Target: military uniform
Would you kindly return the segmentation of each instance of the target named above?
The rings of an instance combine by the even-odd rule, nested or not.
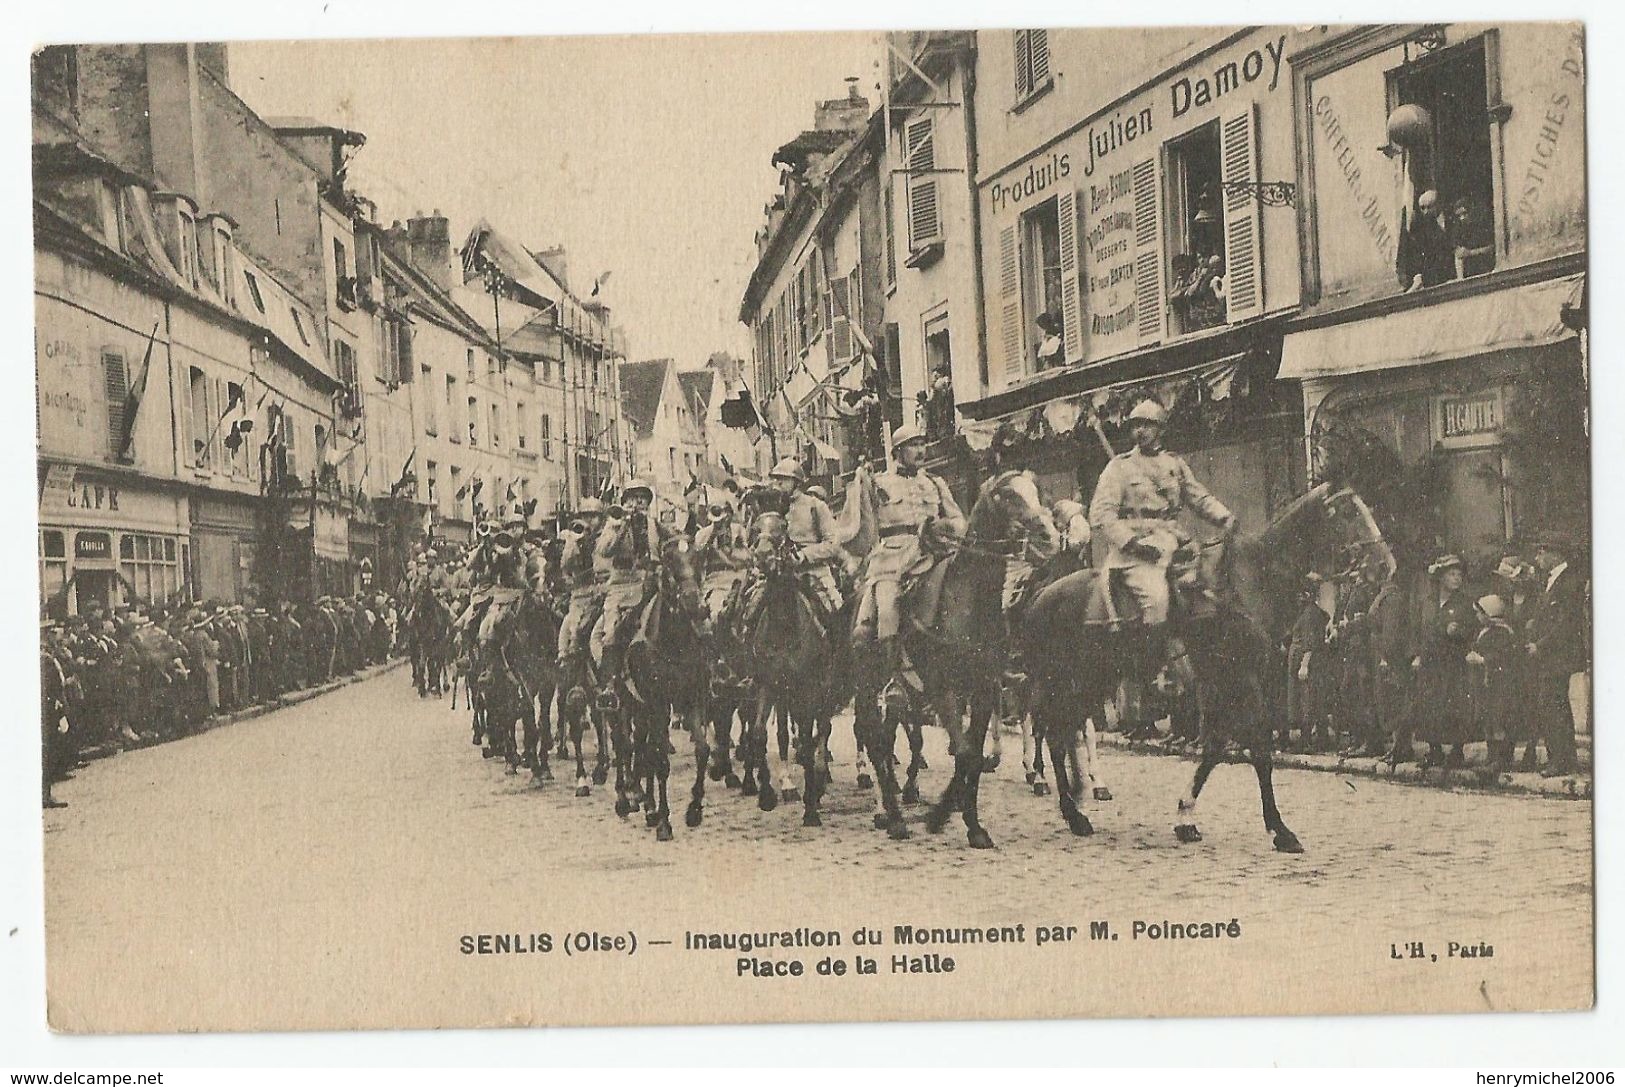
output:
[[[598,530],[587,526],[585,533],[566,531],[560,560],[561,572],[568,589],[568,608],[559,630],[558,655],[561,666],[566,664],[569,657],[575,650],[584,625],[600,602],[608,584],[611,567],[608,559],[599,559],[596,553]]]
[[[595,558],[609,561],[611,571],[604,597],[603,611],[592,633],[590,647],[595,663],[603,664],[606,649],[614,647],[617,631],[625,616],[634,611],[645,601],[650,587],[650,577],[669,533],[653,515],[629,513],[624,519],[609,522],[600,534],[595,549]]]
[[[730,598],[744,579],[750,563],[750,553],[742,531],[731,515],[722,520],[709,522],[697,530],[694,541],[702,572],[702,594],[707,614],[714,624],[718,621]]]
[[[833,569],[833,563],[840,561],[843,549],[836,537],[836,521],[833,513],[823,500],[805,491],[798,491],[791,497],[786,516],[786,529],[789,540],[797,546],[800,557],[806,565],[802,572],[804,581],[830,615],[840,610],[842,600]]]
[[[856,629],[861,640],[877,634],[882,639],[895,637],[901,628],[897,605],[902,577],[921,559],[920,529],[928,520],[940,523],[946,533],[959,538],[966,532],[966,520],[944,482],[923,470],[909,471],[896,466],[873,479],[878,538],[867,558]]]
[[[1233,518],[1229,510],[1199,483],[1186,461],[1166,449],[1149,454],[1137,448],[1112,458],[1100,475],[1088,516],[1094,532],[1102,536],[1108,547],[1104,565],[1109,570],[1120,570],[1122,582],[1139,605],[1140,617],[1147,626],[1165,623],[1169,608],[1167,570],[1175,551],[1184,542],[1176,519],[1185,508],[1214,524],[1227,524]]]

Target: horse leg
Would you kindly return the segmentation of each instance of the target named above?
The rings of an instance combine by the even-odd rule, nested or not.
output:
[[[772,696],[764,691],[758,696],[757,719],[759,778],[758,808],[763,811],[773,811],[779,802],[778,786],[783,780],[783,752],[778,741],[778,719],[780,712]]]
[[[651,755],[653,775],[652,790],[658,789],[658,800],[654,814],[655,818],[656,840],[666,842],[673,839],[669,808],[668,788],[671,766],[670,752],[671,748],[672,713],[668,709],[659,716],[666,727],[653,737],[654,743]],[[678,723],[685,731],[691,727],[687,714],[682,714]]]
[[[685,716],[689,725],[696,763],[695,778],[691,791],[691,800],[685,814],[685,824],[690,828],[698,827],[701,823],[707,770],[711,748],[708,733],[712,727],[709,714],[691,709]]]
[[[1081,735],[1081,745],[1075,744],[1074,758],[1078,757],[1081,750],[1080,771],[1084,787],[1090,790],[1095,801],[1111,801],[1113,796],[1100,769],[1101,765],[1097,748],[1097,731],[1093,715],[1086,717]]]
[[[574,706],[567,693],[561,700],[560,710],[561,722],[561,741],[567,734],[574,747],[575,763],[577,773],[575,793],[577,797],[591,796],[591,787],[587,774],[584,756],[584,736],[587,724],[587,709],[584,700]],[[598,755],[601,763],[605,748],[600,742]]]
[[[801,734],[801,721],[793,717],[788,708],[780,708],[777,717],[777,748],[779,756],[779,774],[778,781],[781,798],[788,803],[795,803],[801,799],[801,789],[796,785],[794,773],[801,760],[800,748],[805,739]]]
[[[998,693],[995,685],[974,692],[969,700],[969,741],[965,746],[966,754],[961,784],[962,818],[967,830],[968,842],[973,849],[992,849],[995,843],[979,820],[979,789],[981,776],[988,769],[979,755],[983,747],[985,731],[998,729]]]
[[[1194,774],[1188,797],[1179,800],[1177,808],[1181,822],[1174,827],[1176,839],[1184,843],[1201,842],[1201,835],[1194,822],[1194,815],[1199,795],[1208,777],[1220,761],[1219,745],[1213,742],[1205,742],[1202,755]]]
[[[888,835],[895,840],[907,839],[910,835],[901,810],[894,754],[896,738],[902,708],[888,700],[886,704],[876,706],[869,738],[870,757],[873,764],[881,802],[881,810],[873,817],[876,827],[887,831]],[[874,692],[860,692],[860,697],[875,697]]]
[[[614,786],[616,792],[615,811],[617,815],[624,818],[635,808],[632,797],[630,738],[623,726],[624,711],[600,706],[598,713],[602,726],[607,732],[613,754]]]
[[[758,773],[760,764],[757,755],[757,734],[759,719],[752,703],[742,699],[739,707],[740,719],[740,736],[738,753],[742,778],[741,792],[746,796],[757,796],[759,791]]]
[[[1252,760],[1259,782],[1263,818],[1267,830],[1273,832],[1273,843],[1276,851],[1295,854],[1304,852],[1303,847],[1296,835],[1286,826],[1276,805],[1272,779],[1273,755],[1268,746],[1261,745],[1253,753]]]
[[[924,730],[923,713],[915,712],[905,716],[904,727],[907,735],[910,757],[906,772],[906,779],[901,792],[902,802],[911,804],[919,802],[918,776],[920,771],[926,764],[923,754]]]
[[[858,714],[854,712],[853,723],[854,738],[856,749],[856,783],[858,788],[866,790],[874,788],[874,780],[871,774],[869,758],[863,738]]]
[[[969,783],[969,767],[973,760],[979,770],[982,764],[983,750],[981,738],[974,735],[976,729],[964,730],[958,701],[951,695],[936,700],[932,708],[936,717],[940,719],[949,733],[949,746],[953,761],[953,771],[943,792],[926,817],[925,824],[929,833],[940,833],[946,825],[948,815],[956,809],[963,810]]]
[[[982,757],[982,771],[991,773],[996,769],[1002,760],[1002,742],[1003,730],[1000,726],[1001,722],[996,718],[994,723],[987,731],[986,739],[978,750]]]

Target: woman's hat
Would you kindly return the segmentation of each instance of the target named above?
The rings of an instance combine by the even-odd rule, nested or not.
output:
[[[1463,561],[1457,554],[1445,554],[1428,566],[1429,576],[1436,576],[1451,568],[1461,569],[1464,565]]]

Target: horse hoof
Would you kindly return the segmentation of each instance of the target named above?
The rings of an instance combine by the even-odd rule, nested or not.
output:
[[[1036,780],[1036,772],[1029,770],[1024,774],[1026,784],[1030,786],[1034,785]]]
[[[982,773],[991,773],[995,772],[1001,761],[1001,756],[998,754],[984,756],[982,768]]]
[[[1102,786],[1098,786],[1093,789],[1093,799],[1099,802],[1108,802],[1114,799],[1112,794],[1109,788]]]
[[[1084,837],[1090,836],[1095,832],[1091,822],[1085,814],[1077,813],[1067,817],[1069,829],[1075,836]]]
[[[631,801],[624,796],[617,798],[614,808],[616,815],[624,819],[628,817],[633,808]]]
[[[1044,797],[1050,795],[1051,790],[1048,782],[1042,779],[1035,779],[1032,784],[1033,794],[1038,797]]]
[[[1289,830],[1283,829],[1275,835],[1274,842],[1275,851],[1291,854],[1300,854],[1304,852],[1304,848],[1297,837]]]
[[[995,847],[990,835],[984,828],[976,827],[968,830],[968,842],[971,847],[977,849],[991,849]]]
[[[488,760],[498,757],[496,750],[486,748],[482,750],[482,758]]]
[[[673,840],[674,835],[669,822],[661,821],[656,828],[656,840],[662,842],[668,842]]]
[[[950,808],[945,805],[940,805],[931,811],[925,820],[924,825],[927,832],[934,835],[942,833],[945,828],[948,817],[951,812]]]
[[[710,781],[715,782],[722,780],[725,771],[721,765],[717,764],[713,764],[708,768],[707,775]]]
[[[784,790],[780,798],[787,803],[795,803],[801,800],[799,788],[791,787]]]
[[[743,783],[737,774],[732,771],[728,771],[724,776],[723,781],[726,787],[732,789],[740,789]]]
[[[1192,824],[1181,824],[1174,827],[1176,839],[1180,842],[1188,844],[1202,841],[1202,837],[1196,826]]]
[[[888,837],[895,841],[906,840],[912,836],[903,819],[899,818],[891,821],[887,827]]]
[[[746,777],[742,783],[742,795],[747,796],[754,796],[758,795],[758,786],[755,780],[750,777]]]
[[[761,789],[758,798],[758,805],[760,810],[766,812],[773,811],[778,805],[778,797],[775,791],[770,785]]]
[[[661,820],[658,811],[646,811],[645,818],[646,827],[650,828],[654,828],[660,824]]]
[[[857,778],[857,787],[865,790],[874,788],[874,781],[871,775],[866,772],[859,774]]]
[[[691,803],[686,810],[685,815],[685,822],[686,826],[692,829],[700,826],[702,821],[703,815],[701,806],[697,803]]]
[[[477,733],[471,739],[471,744],[477,747],[481,745],[481,739]]]
[[[920,800],[920,796],[917,784],[906,784],[901,793],[901,798],[904,803],[913,804],[918,804]]]
[[[891,824],[891,819],[885,812],[878,812],[874,814],[872,822],[875,829],[880,830],[887,830]]]
[[[822,820],[818,813],[814,811],[808,811],[803,815],[802,825],[805,827],[822,827]]]
[[[600,769],[596,769],[592,776],[592,783],[596,785],[603,785],[607,782],[608,770]]]
[[[579,798],[587,797],[591,795],[591,789],[588,785],[583,783],[577,786],[574,795]]]

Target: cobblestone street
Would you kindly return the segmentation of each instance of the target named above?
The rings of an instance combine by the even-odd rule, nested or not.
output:
[[[830,1018],[947,1014],[1134,1014],[1149,1010],[1147,976],[1191,989],[1155,1010],[1244,1011],[1256,1002],[1313,1013],[1348,1006],[1380,974],[1395,1010],[1546,1006],[1589,1001],[1589,980],[1554,970],[1542,985],[1509,992],[1496,973],[1542,977],[1539,964],[1588,961],[1591,932],[1591,803],[1452,792],[1297,770],[1277,771],[1278,801],[1308,852],[1292,857],[1270,851],[1250,767],[1220,766],[1201,799],[1202,843],[1181,847],[1171,834],[1172,813],[1192,770],[1185,760],[1105,751],[1106,777],[1117,799],[1089,807],[1098,833],[1082,840],[1067,833],[1052,798],[1036,799],[1022,783],[1018,741],[1007,737],[1003,766],[983,783],[982,816],[1000,848],[971,851],[957,817],[942,836],[918,832],[899,844],[870,828],[871,800],[854,785],[849,717],[837,722],[836,771],[821,830],[801,827],[799,804],[764,814],[754,801],[711,784],[703,827],[681,825],[693,761],[682,741],[672,777],[675,841],[658,844],[639,818],[617,819],[610,788],[576,799],[568,773],[541,789],[470,747],[466,715],[416,697],[402,668],[309,701],[192,738],[94,763],[57,789],[69,808],[45,813],[52,1024],[129,1030],[173,1019],[209,1029],[270,1021],[282,1026],[570,1022],[650,1016],[684,1020],[683,986],[739,984],[739,1018],[795,1018],[790,988],[833,980],[738,981],[734,952],[684,952],[684,933],[868,926],[884,930],[879,979],[852,979],[822,1010]],[[1073,924],[1079,934],[1052,946],[937,948],[961,957],[958,972],[900,1004],[886,974],[894,924]],[[463,956],[463,934],[617,932],[674,945],[642,946],[630,964],[590,966],[580,956]],[[1133,938],[1133,922],[1216,921],[1240,920],[1241,939],[1174,944]],[[1098,970],[1101,983],[1083,1006],[1044,1003],[1046,971]],[[941,732],[928,735],[926,796],[940,791],[949,764]],[[299,977],[306,1008],[288,1020],[284,993],[267,994],[262,977]],[[1494,960],[1452,962],[1447,942],[1494,944]],[[1438,963],[1394,962],[1390,947],[1422,940]],[[1089,921],[1107,920],[1121,941],[1089,941]],[[1252,975],[1207,971],[1202,965],[1243,964]],[[1211,979],[1249,976],[1235,994]]]

